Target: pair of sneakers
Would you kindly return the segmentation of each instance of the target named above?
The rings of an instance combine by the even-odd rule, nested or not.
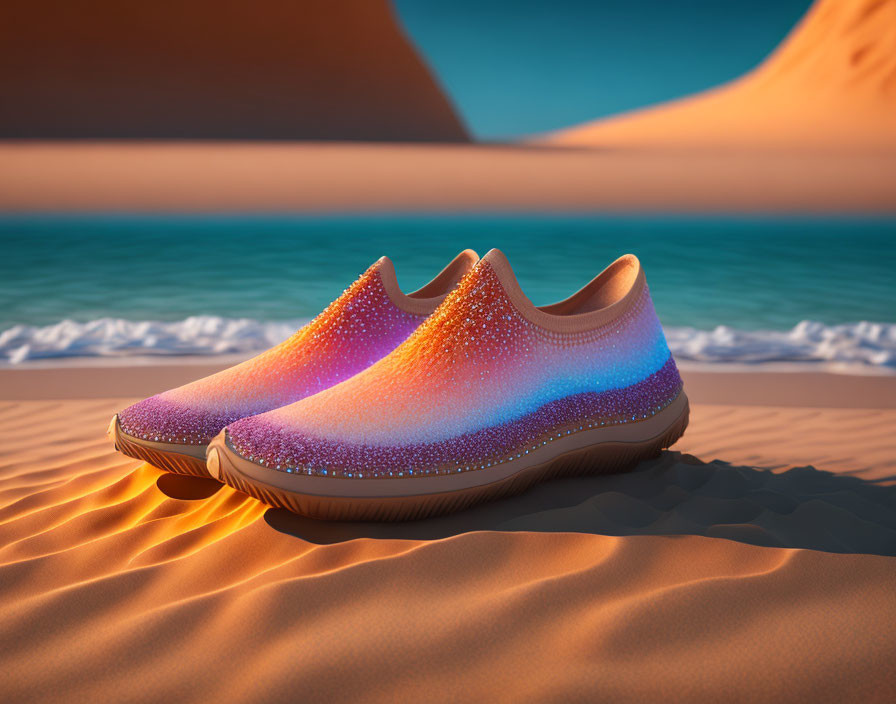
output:
[[[466,249],[425,287],[409,294],[401,293],[391,261],[382,257],[324,311],[285,342],[237,366],[131,405],[113,418],[109,431],[118,451],[174,472],[212,477],[272,505],[315,518],[365,520],[409,519],[460,509],[480,500],[517,492],[542,479],[563,474],[621,471],[675,443],[688,425],[688,401],[651,300],[642,267],[634,255],[620,257],[578,292],[558,303],[538,308],[524,295],[504,254],[492,249],[483,259]]]

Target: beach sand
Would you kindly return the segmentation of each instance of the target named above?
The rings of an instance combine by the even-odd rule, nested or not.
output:
[[[693,405],[691,427],[674,449],[624,475],[553,481],[521,496],[424,522],[382,525],[320,523],[267,507],[215,482],[169,475],[115,453],[103,435],[111,414],[150,388],[198,371],[200,364],[132,368],[127,378],[109,369],[4,371],[0,393],[0,700],[18,701],[486,701],[490,702],[607,701],[894,701],[896,648],[896,440],[896,379],[815,374],[685,374]],[[90,378],[92,398],[78,398],[82,376]],[[738,404],[744,388],[752,391],[747,403]]]
[[[737,147],[736,143],[708,148],[684,148],[649,145],[558,147],[527,145],[428,145],[342,143],[156,142],[0,142],[0,212],[226,213],[519,212],[729,212],[896,213],[896,150],[841,148],[834,141],[815,149]]]

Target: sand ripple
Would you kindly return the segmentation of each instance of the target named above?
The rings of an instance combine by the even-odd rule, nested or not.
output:
[[[325,524],[294,517],[212,483],[169,475],[111,453],[102,433],[118,400],[0,403],[0,697],[5,701],[657,701],[807,701],[892,701],[896,695],[892,669],[896,615],[896,534],[892,430],[896,411],[773,409],[696,406],[692,428],[678,449],[623,476],[553,482],[525,495],[450,517],[407,525]]]

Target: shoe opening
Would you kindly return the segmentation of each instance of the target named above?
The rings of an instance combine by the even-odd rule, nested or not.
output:
[[[638,298],[646,283],[643,270],[636,256],[630,254],[620,257],[579,291],[563,301],[549,305],[536,307],[523,292],[504,254],[494,248],[483,258],[493,269],[501,282],[506,293],[518,311],[528,320],[549,330],[569,333],[593,329],[597,326],[606,324],[622,315]]]
[[[566,299],[553,304],[538,307],[538,309],[550,315],[561,316],[578,315],[601,310],[622,301],[629,293],[637,282],[640,266],[638,259],[634,255],[628,254],[619,258],[581,289]]]
[[[478,254],[470,248],[458,254],[439,274],[428,283],[414,292],[407,294],[407,298],[422,299],[443,297],[452,291],[462,279],[479,260]]]
[[[430,315],[468,272],[472,269],[480,259],[474,250],[467,249],[458,254],[439,274],[423,287],[409,294],[403,293],[399,287],[393,263],[388,257],[382,257],[377,264],[381,280],[392,302],[399,308],[407,312],[422,315]]]

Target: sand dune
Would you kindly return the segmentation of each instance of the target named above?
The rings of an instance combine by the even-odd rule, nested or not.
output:
[[[709,146],[747,146],[890,149],[896,148],[896,0],[817,0],[807,14],[773,54],[754,71],[726,86],[684,99],[627,114],[568,128],[547,136],[547,143],[570,145]]]
[[[109,415],[126,400],[0,401],[0,697],[5,701],[516,701],[893,701],[896,614],[896,497],[894,491],[893,409],[817,409],[695,405],[691,428],[675,450],[625,476],[552,482],[525,495],[451,517],[400,525],[324,524],[278,512],[214,482],[176,477],[113,453],[102,435]]]
[[[177,2],[121,2],[117,0],[82,0],[78,3],[8,0],[0,6],[0,82],[3,86],[3,108],[0,112],[0,138],[322,139],[466,142],[467,133],[452,106],[401,29],[388,0],[353,0],[301,2],[290,0],[181,0]]]

